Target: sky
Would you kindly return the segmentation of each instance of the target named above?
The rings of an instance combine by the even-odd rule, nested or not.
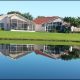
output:
[[[62,17],[69,16],[75,17],[80,16],[80,1],[0,1],[0,14],[5,14],[10,11],[18,11],[24,13],[30,12],[30,13],[34,18],[38,16],[58,16]]]

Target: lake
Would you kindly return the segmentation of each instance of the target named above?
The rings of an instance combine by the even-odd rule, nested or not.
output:
[[[74,45],[44,45],[28,44],[0,44],[0,79],[80,79],[80,46]]]

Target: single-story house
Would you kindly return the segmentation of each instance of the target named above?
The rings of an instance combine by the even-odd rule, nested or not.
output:
[[[15,13],[16,14],[12,14],[2,15],[0,17],[0,28],[6,30],[20,31],[35,31],[35,26],[33,22],[27,19],[20,15]]]
[[[72,26],[71,27],[71,32],[80,32],[80,28]]]
[[[64,21],[63,20],[63,19],[57,16],[52,16],[54,17],[40,17],[33,20],[33,21],[35,24],[35,31],[44,31],[49,32],[54,31],[55,28],[59,28],[59,31],[61,29]]]

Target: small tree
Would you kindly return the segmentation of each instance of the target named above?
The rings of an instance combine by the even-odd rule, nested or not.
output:
[[[32,16],[29,12],[27,13],[22,14],[22,16],[30,20],[33,20],[33,17]]]

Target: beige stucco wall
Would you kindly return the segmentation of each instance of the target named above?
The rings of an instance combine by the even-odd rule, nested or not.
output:
[[[41,50],[42,49],[43,50],[44,49],[44,45],[34,45],[34,50]]]
[[[35,24],[35,31],[45,31],[45,27],[43,28],[41,24]]]
[[[35,24],[35,31],[40,31],[41,27],[41,25],[37,24]]]
[[[6,30],[10,27],[9,22],[10,24],[10,19],[7,17],[2,17],[4,18],[0,19],[0,23],[4,23],[4,29]],[[7,26],[7,24],[8,24],[8,25]]]

